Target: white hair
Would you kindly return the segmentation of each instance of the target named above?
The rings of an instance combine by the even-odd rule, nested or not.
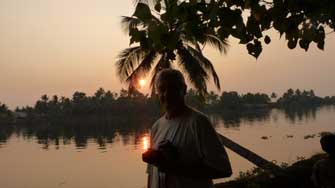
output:
[[[157,83],[158,83],[162,80],[167,80],[177,83],[175,84],[180,84],[182,86],[186,86],[185,80],[183,74],[178,70],[170,68],[166,68],[168,69],[164,69],[157,73],[157,75],[155,81],[155,85],[157,89]]]

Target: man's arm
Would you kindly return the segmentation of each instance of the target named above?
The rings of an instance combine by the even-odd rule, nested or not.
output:
[[[204,116],[200,116],[196,122],[197,124],[195,129],[196,135],[196,144],[198,148],[199,153],[205,166],[208,167],[209,172],[205,171],[206,172],[214,178],[219,178],[230,177],[232,174],[232,170],[229,159],[227,153],[225,149],[221,143],[216,132],[208,118]]]

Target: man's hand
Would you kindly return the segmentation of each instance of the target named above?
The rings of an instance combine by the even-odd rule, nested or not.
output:
[[[142,154],[142,160],[157,167],[163,172],[169,173],[176,170],[178,166],[177,164],[178,158],[178,153],[176,148],[171,142],[167,141],[163,141],[159,143],[158,150],[149,149],[149,150]]]
[[[157,166],[158,162],[160,159],[161,158],[160,155],[159,151],[154,150],[150,148],[151,149],[149,149],[144,153],[142,155],[142,160],[147,163]]]
[[[201,178],[212,179],[228,177],[232,174],[231,170],[229,171],[223,172],[204,164],[201,160],[198,164],[189,165],[181,164],[178,158],[178,154],[176,148],[169,142],[163,142],[160,143],[158,150],[149,149],[148,151],[142,154],[142,160],[147,163],[151,164],[155,166],[162,172],[182,176],[194,178]]]

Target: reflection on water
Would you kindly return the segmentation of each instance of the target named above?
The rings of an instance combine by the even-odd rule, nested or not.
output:
[[[150,147],[150,127],[156,119],[112,119],[99,124],[93,119],[73,121],[65,124],[30,123],[11,125],[0,125],[0,165],[4,170],[0,171],[0,188],[15,187],[65,187],[69,188],[74,187],[123,187],[127,188],[136,187],[144,187],[146,182],[145,170],[146,166],[141,160],[141,154]],[[318,137],[304,139],[306,135],[316,135],[320,132],[329,131],[334,132],[335,112],[335,106],[327,106],[322,108],[306,109],[267,110],[240,113],[222,114],[217,113],[209,116],[217,131],[266,158],[280,162],[294,162],[299,155],[307,157],[320,151]],[[250,169],[253,165],[232,152],[228,151],[234,171],[233,177],[237,176],[239,171]],[[269,139],[261,139],[265,136]],[[132,181],[128,181],[131,176]],[[21,159],[23,155],[25,160]]]
[[[77,149],[85,149],[90,141],[97,144],[99,149],[106,149],[108,144],[114,143],[116,138],[124,144],[137,146],[139,142],[144,142],[144,138],[140,137],[144,134],[148,134],[152,125],[155,120],[154,118],[141,119],[121,118],[115,119],[111,118],[103,123],[95,123],[101,120],[97,117],[86,120],[72,120],[69,122],[56,123],[51,124],[47,122],[42,122],[34,123],[28,122],[12,125],[0,125],[0,148],[11,136],[21,137],[27,140],[31,139],[36,140],[38,144],[41,144],[44,149],[48,149],[50,145],[54,145],[58,147],[61,144],[65,145],[70,144],[74,144]],[[316,117],[319,108],[290,108],[292,109],[276,110],[266,109],[254,111],[248,111],[240,113],[226,113],[222,114],[218,113],[214,113],[209,117],[215,126],[223,126],[226,128],[237,128],[243,125],[256,125],[263,124],[270,121],[277,121],[279,117],[288,121],[287,124],[300,124],[304,122],[313,121]],[[329,111],[334,110],[334,106],[327,106],[321,108],[321,109]]]
[[[321,108],[319,107],[315,107],[313,108],[292,108],[284,109],[285,114],[287,119],[289,119],[291,122],[292,123],[300,122],[304,120],[316,119],[316,112]],[[328,106],[329,109],[332,106]],[[324,107],[322,108],[326,108],[328,107]]]
[[[142,135],[148,134],[154,121],[154,118],[146,119],[129,119],[125,118],[125,120],[115,119],[103,124],[97,124],[92,118],[88,121],[73,121],[70,123],[62,123],[52,124],[44,122],[33,123],[29,122],[23,122],[13,125],[0,125],[0,143],[5,143],[12,137],[19,137],[28,140],[36,140],[37,143],[42,145],[43,149],[48,149],[50,145],[56,145],[54,146],[65,145],[74,144],[77,149],[86,149],[89,142],[97,144],[99,149],[106,149],[108,145],[116,141],[121,142],[125,145],[134,145],[136,148],[142,140]]]
[[[144,151],[148,150],[149,146],[150,147],[149,143],[151,142],[149,142],[150,138],[148,135],[146,135],[142,137],[142,147]]]
[[[247,122],[250,124],[253,124],[253,122],[261,122],[268,121],[270,117],[271,111],[270,109],[262,109],[264,110],[251,111],[247,111],[239,113],[235,112],[221,114],[219,113],[214,113],[210,115],[210,118],[214,125],[222,125],[227,128],[229,128],[238,127]]]

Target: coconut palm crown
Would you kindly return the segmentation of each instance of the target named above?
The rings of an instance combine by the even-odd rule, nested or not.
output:
[[[220,82],[217,74],[210,60],[205,57],[202,52],[205,45],[208,44],[214,47],[222,53],[225,53],[228,45],[226,41],[217,37],[214,27],[211,27],[211,22],[205,22],[211,17],[205,12],[199,11],[199,7],[195,8],[191,3],[181,2],[177,0],[164,0],[164,2],[157,0],[154,3],[154,10],[151,10],[151,6],[146,2],[137,2],[134,14],[130,17],[126,16],[122,17],[122,25],[130,37],[130,47],[125,49],[119,53],[116,63],[118,76],[120,77],[121,81],[129,83],[129,88],[136,86],[138,79],[152,72],[151,87],[154,92],[154,81],[157,74],[160,70],[172,67],[174,62],[182,70],[191,83],[201,96],[207,95],[207,81],[211,75],[216,87],[220,90]]]

